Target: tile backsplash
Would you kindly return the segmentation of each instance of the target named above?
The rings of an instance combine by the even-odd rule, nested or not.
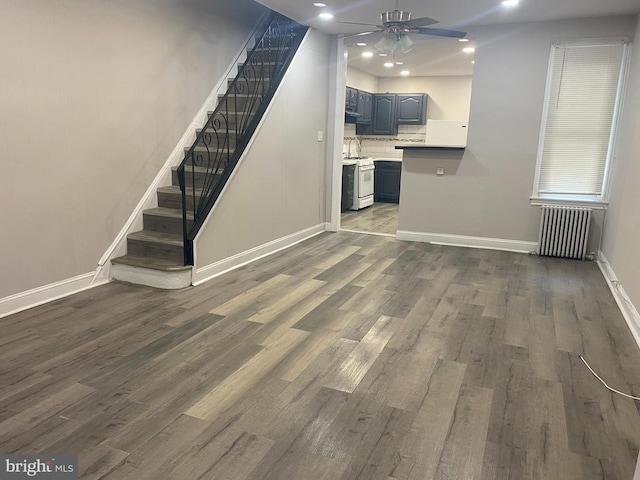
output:
[[[398,134],[394,136],[356,135],[356,124],[344,124],[344,144],[348,144],[351,139],[351,153],[355,156],[355,139],[359,140],[361,144],[360,156],[378,158],[402,158],[402,150],[396,150],[395,146],[399,144],[418,143],[425,143],[426,125],[398,125]]]

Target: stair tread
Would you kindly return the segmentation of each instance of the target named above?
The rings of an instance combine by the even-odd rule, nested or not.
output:
[[[162,271],[183,271],[190,270],[192,267],[188,265],[186,266],[179,262],[163,259],[145,257],[128,254],[111,260],[113,264],[119,264]]]
[[[173,218],[182,218],[182,211],[178,209],[169,208],[165,207],[153,207],[155,208],[145,209],[143,214],[159,216]],[[193,212],[187,212],[187,219],[193,220]]]
[[[130,233],[127,237],[128,239],[137,241],[159,243],[172,246],[178,246],[182,247],[183,243],[183,236],[180,234],[171,234],[149,230],[143,230]]]
[[[181,190],[178,185],[172,185],[166,186],[158,187],[157,192],[170,194],[174,194],[181,195]],[[193,195],[194,191],[191,187],[186,187],[185,192],[187,196]],[[198,194],[202,192],[202,188],[196,188],[195,190]]]
[[[193,167],[189,165],[185,166],[185,172],[188,173],[194,172],[197,174],[204,174],[210,171],[209,170],[209,169],[205,167],[193,166]],[[215,173],[218,174],[222,174],[224,170],[223,168],[219,168]],[[172,167],[172,170],[176,171],[178,167]]]
[[[199,133],[204,130],[205,132],[205,133],[210,131],[211,133],[215,133],[215,131],[210,128],[207,128],[203,129],[196,129],[196,133]],[[228,133],[231,136],[236,136],[237,134],[236,130],[229,130]],[[217,131],[219,132],[223,132],[225,130],[221,129]]]
[[[235,151],[235,147],[233,148],[219,148],[221,147],[214,148],[208,147],[208,148],[203,145],[199,143],[194,147],[194,151],[201,152],[226,152],[231,153]],[[184,152],[186,155],[191,149],[191,147],[185,147]]]

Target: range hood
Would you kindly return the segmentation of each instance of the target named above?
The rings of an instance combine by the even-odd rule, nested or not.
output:
[[[345,111],[345,123],[351,123],[355,124],[360,117],[362,117],[363,116],[359,113],[350,111]]]

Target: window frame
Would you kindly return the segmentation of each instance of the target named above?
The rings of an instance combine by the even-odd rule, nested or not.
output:
[[[609,202],[611,169],[618,151],[619,130],[629,73],[629,66],[632,44],[627,37],[607,37],[553,42],[550,49],[545,92],[536,159],[535,175],[533,185],[533,190],[530,199],[532,205],[554,204],[563,205],[588,206],[605,209]],[[623,51],[613,116],[601,190],[598,195],[584,195],[549,193],[540,193],[539,188],[544,144],[550,103],[553,74],[553,66],[558,47],[577,47],[614,45],[622,43]]]

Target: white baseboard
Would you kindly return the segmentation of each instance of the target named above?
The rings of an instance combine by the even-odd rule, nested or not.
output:
[[[222,274],[240,267],[292,246],[328,230],[328,224],[322,223],[275,240],[206,266],[195,269],[192,278],[192,284],[197,285],[201,284]]]
[[[398,230],[395,237],[399,240],[422,242],[444,245],[475,248],[507,251],[521,253],[529,253],[537,250],[538,246],[537,242],[533,242],[493,238],[458,235],[440,234],[421,232],[404,231]]]
[[[64,297],[74,294],[93,287],[107,283],[109,280],[94,281],[97,272],[91,272],[71,278],[39,287],[0,299],[0,318]]]
[[[598,255],[597,263],[623,316],[638,346],[640,347],[640,314],[629,298],[604,254],[600,251]]]

